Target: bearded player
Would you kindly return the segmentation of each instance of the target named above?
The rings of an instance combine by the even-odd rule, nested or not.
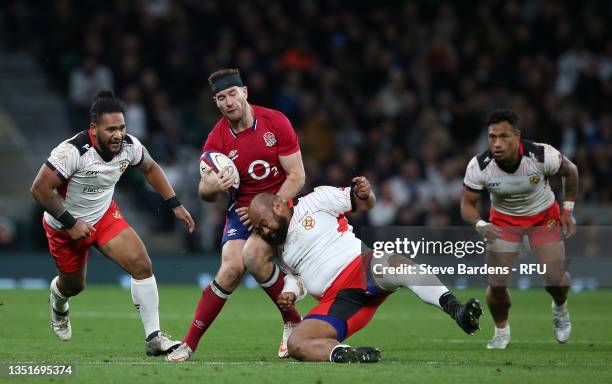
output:
[[[275,303],[284,286],[284,274],[272,261],[276,251],[259,236],[249,229],[248,206],[255,195],[261,192],[274,193],[286,200],[292,200],[303,187],[305,175],[297,136],[289,121],[281,112],[250,104],[247,100],[249,91],[243,84],[238,69],[222,69],[212,74],[208,79],[215,102],[223,116],[210,133],[202,150],[220,152],[233,160],[239,172],[240,186],[236,193],[231,196],[222,241],[221,266],[214,279],[203,292],[198,304],[193,321],[180,347],[167,357],[168,361],[187,361],[196,349],[200,339],[219,313],[233,291],[238,287],[246,268]],[[217,174],[210,167],[199,182],[199,195],[204,201],[213,202],[221,192],[225,194],[236,178],[224,169]],[[282,358],[288,356],[286,343],[289,336],[302,318],[294,307],[293,309],[281,312],[284,325],[283,336],[277,355]]]
[[[168,353],[179,344],[160,331],[158,310],[159,300],[157,287],[150,259],[140,238],[124,218],[113,198],[114,186],[128,167],[135,167],[143,173],[147,181],[165,200],[177,218],[185,222],[190,233],[194,228],[194,223],[189,213],[180,203],[160,166],[154,161],[136,137],[127,134],[122,103],[109,91],[99,91],[91,107],[91,123],[88,129],[61,143],[54,149],[34,180],[31,190],[34,199],[45,209],[43,224],[49,244],[50,252],[56,263],[58,274],[50,284],[51,328],[61,340],[71,340],[72,330],[69,315],[69,298],[78,295],[84,288],[89,246],[94,246],[103,254],[115,262],[131,275],[131,293],[134,304],[138,310],[145,330],[147,355],[159,355]]]
[[[461,213],[464,220],[473,225],[488,242],[486,261],[488,265],[512,268],[517,258],[524,235],[528,237],[531,249],[541,264],[546,265],[545,283],[547,292],[552,296],[553,328],[555,338],[560,343],[565,343],[570,338],[571,324],[567,306],[570,277],[565,268],[565,250],[560,228],[565,239],[575,234],[574,206],[578,188],[578,169],[570,160],[550,145],[521,140],[518,115],[510,110],[495,110],[487,118],[489,149],[471,160],[467,166],[461,202]],[[505,349],[510,341],[510,328],[508,318],[511,299],[507,286],[508,275],[490,275],[487,290],[487,302],[495,323],[495,335],[487,345],[487,349]],[[564,182],[563,207],[561,213],[548,179],[553,176],[561,176]],[[489,223],[481,218],[476,207],[481,195],[486,190],[490,191],[491,205]]]
[[[280,196],[264,193],[260,194],[251,202],[249,215],[256,231],[269,243],[279,247],[279,255],[284,266],[291,272],[286,278],[286,285],[277,302],[284,308],[293,308],[296,301],[308,292],[320,301],[308,314],[288,339],[289,356],[303,361],[347,363],[358,362],[368,363],[380,361],[380,352],[377,348],[367,347],[354,348],[342,342],[367,325],[379,307],[391,293],[401,287],[409,288],[424,301],[442,309],[451,316],[466,333],[471,334],[477,330],[479,318],[482,312],[479,302],[471,298],[465,305],[460,303],[456,299],[434,274],[403,274],[381,273],[384,268],[413,264],[407,257],[392,254],[381,258],[372,258],[370,253],[362,254],[362,243],[354,234],[345,216],[349,212],[370,210],[375,204],[375,197],[371,190],[369,181],[364,177],[358,177],[353,180],[353,187],[337,188],[329,186],[317,187],[312,193],[300,198],[295,207],[291,207]]]

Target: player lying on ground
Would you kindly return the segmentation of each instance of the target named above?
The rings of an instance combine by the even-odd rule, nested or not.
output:
[[[222,69],[210,75],[209,81],[215,102],[222,115],[205,142],[203,150],[222,153],[234,161],[240,176],[240,187],[231,197],[226,215],[226,223],[222,238],[221,265],[213,281],[203,292],[196,309],[193,320],[181,346],[166,357],[168,361],[178,362],[187,360],[196,349],[201,338],[223,307],[229,297],[241,282],[246,267],[275,304],[284,284],[284,274],[271,262],[275,254],[275,250],[250,229],[247,212],[250,201],[258,193],[263,191],[277,194],[288,201],[294,198],[304,185],[305,174],[297,136],[289,121],[281,112],[249,104],[248,99],[248,89],[243,85],[238,69]],[[234,176],[228,174],[226,168],[217,174],[210,167],[200,180],[198,188],[200,199],[209,202],[214,201],[220,193],[226,193],[234,181]],[[277,355],[282,358],[287,357],[286,341],[301,317],[295,308],[288,311],[281,311],[283,323],[283,334]]]
[[[160,332],[158,309],[159,301],[156,281],[152,271],[151,261],[144,245],[134,229],[127,223],[113,199],[114,187],[121,176],[129,166],[134,166],[143,173],[147,181],[166,201],[177,218],[185,222],[190,233],[194,231],[194,223],[189,213],[180,203],[160,166],[154,161],[136,137],[127,134],[122,103],[109,91],[100,91],[91,106],[91,123],[88,129],[61,143],[54,149],[34,180],[31,190],[33,197],[45,210],[43,221],[49,244],[50,252],[56,263],[58,274],[50,284],[51,328],[61,340],[70,340],[72,335],[68,299],[77,295],[85,288],[86,265],[90,246],[94,246],[104,255],[114,261],[132,276],[131,283],[132,300],[139,312],[145,331],[147,355],[158,355],[167,353],[180,344]]]
[[[571,324],[567,306],[567,300],[571,276],[565,271],[565,252],[563,240],[559,230],[560,225],[566,239],[575,234],[575,223],[573,211],[578,188],[578,171],[576,166],[552,146],[521,140],[518,115],[510,110],[495,110],[487,118],[489,149],[473,158],[468,165],[464,180],[464,188],[461,200],[461,213],[464,220],[475,226],[477,231],[488,241],[486,260],[487,265],[512,268],[517,259],[524,236],[528,236],[531,248],[540,263],[546,265],[545,283],[547,292],[552,296],[553,328],[556,340],[563,344],[570,338]],[[487,289],[487,302],[495,323],[494,336],[487,345],[487,349],[505,349],[510,341],[510,328],[508,318],[511,299],[507,286],[509,275],[489,275],[489,285]],[[482,220],[476,206],[484,190],[489,190],[491,203],[490,222]],[[551,176],[562,176],[564,183],[562,215],[549,182]]]
[[[311,193],[301,198],[294,208],[290,208],[286,201],[278,196],[264,193],[256,196],[249,207],[249,216],[255,229],[265,240],[279,248],[279,256],[283,265],[293,273],[287,275],[285,287],[278,301],[282,308],[293,308],[295,301],[304,296],[306,291],[319,300],[319,304],[311,310],[289,338],[288,347],[290,356],[302,361],[361,362],[375,362],[380,360],[380,350],[369,347],[353,348],[341,342],[368,324],[378,308],[391,293],[400,287],[409,288],[424,301],[440,308],[450,315],[465,332],[471,334],[479,328],[478,321],[482,312],[479,301],[471,299],[464,305],[457,301],[453,294],[433,275],[373,275],[373,263],[380,263],[384,266],[397,266],[411,263],[407,258],[395,255],[380,259],[370,258],[371,253],[362,254],[361,242],[353,233],[344,215],[348,212],[370,210],[375,204],[375,197],[366,178],[356,177],[352,188],[318,187]]]

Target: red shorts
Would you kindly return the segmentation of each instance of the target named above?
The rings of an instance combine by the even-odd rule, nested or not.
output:
[[[337,340],[341,342],[368,324],[378,308],[388,296],[390,292],[380,290],[373,282],[369,270],[370,258],[360,255],[345,268],[321,297],[318,305],[307,314],[304,319],[315,319],[324,321],[332,325],[337,330]]]
[[[102,246],[125,229],[129,227],[115,202],[113,200],[108,209],[102,217],[94,226],[95,229],[88,238],[81,240],[73,240],[67,232],[63,230],[57,230],[49,226],[43,218],[43,225],[45,230],[49,245],[50,252],[55,260],[57,267],[61,272],[68,273],[80,271],[84,268],[89,254],[89,247],[92,245]]]
[[[560,211],[558,203],[555,201],[553,205],[538,214],[527,216],[514,216],[501,213],[492,208],[490,211],[490,222],[495,225],[501,227],[502,232],[501,239],[510,242],[522,242],[523,236],[527,235],[532,248],[548,243],[561,241],[560,226]]]

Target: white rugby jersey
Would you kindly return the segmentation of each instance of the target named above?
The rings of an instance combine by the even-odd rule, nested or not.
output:
[[[494,209],[501,213],[516,216],[527,216],[539,213],[550,207],[554,203],[555,198],[548,181],[548,177],[557,174],[563,162],[563,157],[560,152],[550,145],[522,140],[520,144],[520,154],[521,158],[518,167],[514,170],[502,170],[494,159],[490,151],[488,150],[472,158],[467,167],[463,184],[471,191],[478,192],[489,191],[492,205]]]
[[[283,263],[292,273],[301,277],[308,292],[318,298],[322,296],[325,291],[348,264],[361,254],[361,242],[354,234],[344,214],[352,211],[351,188],[339,188],[328,186],[316,187],[313,192],[299,199],[298,204],[294,208],[293,215],[289,225],[286,241],[279,249],[280,258]]]
[[[94,139],[89,131],[83,131],[61,143],[53,149],[45,164],[64,182],[57,191],[64,200],[63,205],[75,218],[84,220],[88,224],[93,225],[98,222],[111,204],[115,185],[123,173],[130,165],[134,166],[140,164],[144,156],[143,147],[137,138],[128,134],[125,136],[121,152],[116,155],[108,162],[103,159],[94,147]],[[44,218],[48,225],[56,229],[62,228],[62,224],[45,211]]]

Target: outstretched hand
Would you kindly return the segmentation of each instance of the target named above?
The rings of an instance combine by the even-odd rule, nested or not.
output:
[[[189,212],[181,204],[180,206],[173,208],[173,212],[176,218],[184,222],[187,226],[189,233],[193,233],[193,232],[195,228],[195,224]]]

